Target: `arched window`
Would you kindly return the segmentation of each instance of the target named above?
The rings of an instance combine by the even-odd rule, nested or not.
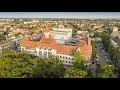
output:
[[[46,59],[47,55],[47,52],[45,50],[44,52],[44,56]]]
[[[48,52],[48,56],[52,56],[52,52]]]
[[[42,51],[39,51],[39,57],[42,57]]]
[[[45,50],[47,50],[45,46],[44,49]]]
[[[48,51],[51,51],[53,49],[49,48]]]
[[[39,49],[42,49],[42,47],[39,47]]]

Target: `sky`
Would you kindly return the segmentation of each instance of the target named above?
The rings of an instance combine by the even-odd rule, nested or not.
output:
[[[120,12],[0,12],[0,18],[120,18]]]

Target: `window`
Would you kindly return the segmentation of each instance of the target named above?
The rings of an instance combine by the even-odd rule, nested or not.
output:
[[[67,61],[66,62],[67,64]]]
[[[63,58],[64,60],[64,55]]]
[[[69,56],[69,61],[71,59]]]
[[[46,50],[45,46],[44,49],[45,50]]]
[[[42,49],[40,46],[39,49]]]
[[[67,60],[67,57],[66,58]]]
[[[51,48],[47,49],[50,51],[51,51]]]
[[[60,58],[62,58],[61,55]]]
[[[44,52],[44,57],[47,57],[47,52]]]
[[[73,61],[73,58],[72,59]]]
[[[52,54],[52,52],[48,52],[48,56],[51,56]]]
[[[70,62],[69,60],[69,64],[72,64]]]

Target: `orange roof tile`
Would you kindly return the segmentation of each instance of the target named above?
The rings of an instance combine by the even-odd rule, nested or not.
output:
[[[69,54],[73,55],[74,51],[78,48],[76,46],[64,45],[58,44],[57,47],[57,52],[69,53]]]
[[[49,47],[56,49],[57,45],[57,43],[54,38],[50,35],[49,38],[45,38],[45,35],[43,35],[43,36],[39,42],[38,45],[43,47],[44,46],[48,48]]]

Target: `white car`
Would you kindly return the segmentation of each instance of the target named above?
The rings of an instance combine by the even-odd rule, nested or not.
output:
[[[98,59],[95,60],[98,61]]]
[[[110,62],[108,61],[110,60],[106,59],[107,62]]]
[[[104,51],[103,48],[102,51]]]

